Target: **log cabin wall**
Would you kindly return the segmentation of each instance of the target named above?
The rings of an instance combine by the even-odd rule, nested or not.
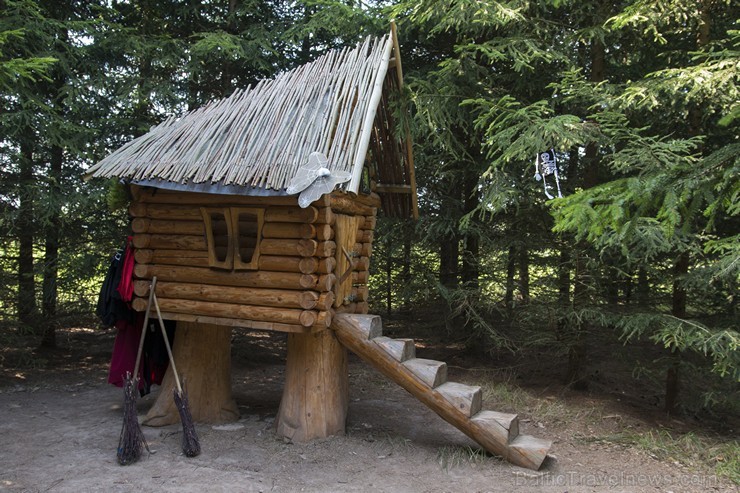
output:
[[[290,332],[310,332],[327,328],[331,323],[333,313],[335,273],[334,215],[327,195],[304,210],[297,206],[297,197],[257,197],[180,192],[132,186],[133,201],[129,211],[132,218],[133,242],[136,252],[134,309],[141,312],[146,309],[150,281],[154,275],[158,279],[156,291],[163,317],[167,319]],[[264,213],[256,270],[230,270],[211,267],[206,229],[202,208],[233,208],[260,208]]]
[[[180,192],[132,186],[133,201],[129,211],[132,218],[133,242],[136,252],[134,310],[145,311],[152,276],[158,279],[156,291],[163,317],[167,319],[260,329],[302,333],[325,329],[330,325],[334,313],[367,313],[369,265],[379,197],[375,194],[358,196],[352,200],[347,194],[326,195],[304,210],[298,206],[296,197],[257,197]],[[214,268],[209,253],[206,225],[202,209],[213,210],[219,208],[256,208],[264,211],[256,270]],[[338,249],[334,239],[347,236],[336,229],[342,216],[350,217],[356,226],[352,240],[345,249]],[[337,270],[337,260],[346,257],[345,250],[351,258],[350,269]],[[345,274],[341,299],[337,299],[337,278]]]
[[[351,313],[368,314],[368,284],[370,260],[378,207],[380,206],[380,198],[375,192],[368,195],[362,194],[352,198],[345,194],[335,193],[330,196],[331,209],[334,215],[338,217],[342,215],[355,219],[356,230],[354,234],[354,241],[347,245],[346,249],[353,260],[350,274],[345,282],[349,285],[349,294],[335,300],[334,308],[336,313]],[[335,275],[340,280],[345,271],[338,269]],[[337,230],[336,237],[338,238],[343,235]],[[337,244],[338,251],[342,246],[337,239]],[[336,254],[343,255],[343,251]],[[338,257],[336,264],[340,264]],[[340,285],[337,291],[342,290]]]

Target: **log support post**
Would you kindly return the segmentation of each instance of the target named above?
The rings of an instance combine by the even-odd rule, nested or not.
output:
[[[344,434],[348,403],[348,384],[347,351],[337,340],[333,331],[323,330],[318,332],[308,334],[290,333],[288,337],[288,350],[285,377],[285,386],[276,422],[276,430],[277,434],[295,442],[303,442],[318,438]]]
[[[209,324],[178,321],[173,349],[173,355],[179,376],[187,391],[193,421],[200,423],[223,423],[239,420],[239,412],[231,392],[231,327]],[[167,368],[158,397],[141,424],[151,426],[163,426],[180,422],[180,417],[172,395],[176,385],[170,368]]]

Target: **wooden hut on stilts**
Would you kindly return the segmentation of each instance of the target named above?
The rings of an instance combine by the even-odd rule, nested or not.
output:
[[[404,83],[395,26],[387,36],[367,39],[356,47],[331,52],[313,62],[161,124],[116,151],[90,169],[87,177],[117,178],[129,185],[133,199],[130,210],[136,261],[134,310],[145,311],[152,277],[158,279],[155,290],[163,318],[178,322],[173,351],[179,372],[187,378],[192,417],[198,422],[224,422],[239,419],[230,384],[230,338],[234,327],[289,333],[284,392],[276,421],[277,434],[298,442],[343,433],[348,405],[347,348],[361,356],[487,450],[523,467],[540,468],[551,442],[519,434],[517,416],[482,409],[480,388],[446,381],[446,364],[415,357],[413,340],[382,337],[380,316],[368,315],[368,272],[378,208],[388,216],[414,218],[418,216],[411,139],[399,138],[390,104]],[[180,419],[170,395],[174,380],[168,371],[162,391],[143,422],[155,426],[173,423]]]

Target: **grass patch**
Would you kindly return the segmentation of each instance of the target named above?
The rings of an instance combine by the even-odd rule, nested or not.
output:
[[[476,464],[493,458],[487,452],[481,449],[468,446],[443,446],[437,450],[437,461],[445,471],[463,465]]]
[[[673,433],[668,430],[663,429],[639,433],[625,432],[596,438],[593,440],[629,445],[644,450],[653,457],[662,461],[676,461],[688,467],[708,467],[714,470],[717,476],[727,478],[736,484],[740,484],[740,442],[734,440],[722,442],[699,436],[691,432],[683,434]]]

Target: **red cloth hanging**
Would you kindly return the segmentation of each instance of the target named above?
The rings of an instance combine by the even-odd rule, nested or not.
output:
[[[134,255],[134,249],[132,241],[132,236],[128,236],[127,239],[123,262],[121,279],[117,289],[123,301],[128,303],[132,300],[134,289],[133,278],[135,262]]]

